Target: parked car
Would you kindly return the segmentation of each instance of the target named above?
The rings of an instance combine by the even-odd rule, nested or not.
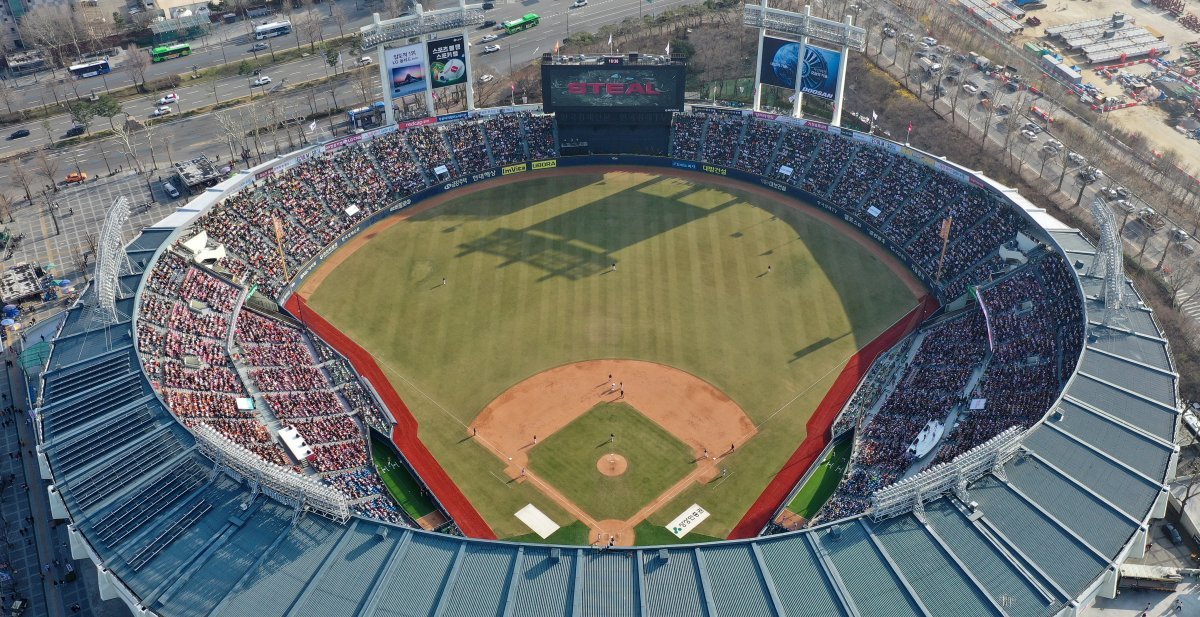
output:
[[[890,38],[895,37],[897,33],[896,29],[890,26],[885,26],[882,31],[884,37]]]
[[[488,34],[481,39],[481,43],[488,43],[495,40],[499,38],[499,34]]]
[[[1033,132],[1026,129],[1022,129],[1021,132],[1021,136],[1029,142],[1033,142],[1037,141],[1038,134]]]
[[[1077,165],[1084,165],[1087,163],[1087,159],[1083,156],[1076,152],[1072,151],[1073,152],[1069,152],[1067,156],[1069,161]]]
[[[260,87],[265,86],[272,83],[272,79],[268,76],[263,76],[256,78],[252,83],[252,87]]]
[[[979,97],[985,99],[990,99],[994,98],[993,93],[989,90],[984,89],[979,92]]]
[[[484,54],[488,54],[497,52],[501,49],[500,45],[496,44],[491,44],[484,47],[483,52]]]
[[[1010,114],[1012,110],[1011,106],[1007,104],[1002,104],[996,107],[997,113],[1003,115]]]
[[[915,41],[915,35],[911,33],[906,32],[899,37],[904,41],[910,43]]]
[[[490,74],[482,74],[479,79],[480,83],[487,83],[494,80],[494,76]]]
[[[934,47],[938,45],[938,40],[935,38],[926,36],[921,39],[922,43],[930,47]]]
[[[71,172],[66,176],[65,181],[66,183],[71,184],[83,182],[88,179],[88,174],[85,172]]]
[[[936,46],[938,51],[943,54],[950,54],[953,50],[949,46],[942,44]]]
[[[162,97],[157,101],[157,105],[165,105],[174,104],[178,102],[180,97],[175,93],[168,93]]]
[[[8,140],[18,139],[26,137],[30,135],[30,131],[26,129],[18,129],[9,135]]]
[[[64,134],[64,138],[69,138],[79,136],[85,134],[85,128],[77,125],[72,125]]]
[[[497,22],[494,20],[486,20],[477,27],[481,30],[491,28],[497,25]]]
[[[1172,543],[1177,545],[1182,543],[1182,539],[1181,535],[1175,526],[1170,523],[1164,523],[1163,528],[1164,534],[1169,538]]]
[[[1035,123],[1031,122],[1027,122],[1022,128],[1031,131],[1035,133],[1040,133],[1045,130],[1039,125]]]
[[[171,107],[163,105],[165,106],[158,106],[150,115],[151,118],[156,118],[170,114],[172,111]]]
[[[979,88],[972,82],[967,82],[963,84],[962,89],[967,92],[971,94],[975,94],[979,92]]]
[[[1135,206],[1127,200],[1123,199],[1119,199],[1113,202],[1116,207],[1122,211],[1127,214],[1132,214],[1135,210]]]
[[[1045,145],[1045,146],[1054,150],[1057,152],[1063,148],[1063,143],[1055,139],[1050,139]]]
[[[1174,242],[1183,243],[1187,242],[1190,237],[1187,232],[1180,228],[1174,228],[1171,232],[1171,237]]]
[[[492,2],[485,2],[483,3],[482,4],[482,10],[490,10],[494,9],[494,3]]]

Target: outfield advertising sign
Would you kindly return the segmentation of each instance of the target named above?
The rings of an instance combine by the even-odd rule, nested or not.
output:
[[[697,504],[694,504],[666,525],[667,529],[678,538],[682,538],[710,516],[709,512]]]
[[[424,92],[428,87],[426,79],[424,46],[420,43],[386,50],[385,58],[391,91],[391,99]]]
[[[466,46],[462,35],[431,41],[426,44],[432,85],[434,90],[465,83],[468,77],[466,62]]]
[[[805,45],[802,62],[800,56],[800,43],[770,36],[763,38],[763,49],[760,70],[762,83],[795,91],[797,84],[797,71],[800,70],[800,89],[802,93],[830,100],[835,96],[838,75],[842,58],[841,52],[811,45]]]

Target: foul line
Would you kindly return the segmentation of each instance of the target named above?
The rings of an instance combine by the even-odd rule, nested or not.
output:
[[[392,368],[390,364],[381,360],[376,355],[368,353],[371,357],[388,372],[392,374],[401,380],[423,397],[433,404],[446,415],[465,428],[469,426],[461,420],[437,401],[422,390],[412,381],[399,372]]]

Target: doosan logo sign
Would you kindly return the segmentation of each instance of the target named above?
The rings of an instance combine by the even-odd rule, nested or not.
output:
[[[663,95],[654,82],[638,83],[570,82],[567,86],[567,93],[578,95],[590,94],[624,95],[652,95],[659,96]]]

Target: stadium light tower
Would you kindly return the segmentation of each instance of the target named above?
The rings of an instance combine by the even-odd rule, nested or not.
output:
[[[128,201],[123,195],[114,201],[107,214],[96,244],[95,279],[97,298],[97,304],[93,314],[95,319],[101,323],[115,323],[118,319],[115,304],[119,278],[123,264],[129,272],[128,255],[122,250],[123,238],[123,227],[130,213]]]
[[[806,5],[803,14],[776,8],[768,8],[768,0],[762,0],[760,5],[748,4],[744,6],[743,22],[744,26],[758,29],[758,49],[753,106],[755,111],[760,111],[762,79],[763,53],[767,30],[798,38],[799,48],[794,60],[796,73],[794,79],[795,90],[792,117],[801,117],[801,109],[806,79],[814,82],[819,64],[828,68],[823,56],[829,53],[838,53],[810,44],[810,40],[833,45],[840,51],[835,74],[821,78],[827,82],[832,78],[835,84],[833,91],[825,93],[832,96],[833,106],[832,126],[840,126],[847,62],[850,48],[860,52],[866,47],[866,30],[853,25],[853,17],[849,15],[841,22],[811,16],[811,7]],[[823,90],[809,85],[814,94]]]
[[[460,31],[463,38],[464,49],[463,58],[467,78],[465,82],[468,110],[475,108],[468,27],[483,23],[484,12],[480,4],[467,5],[464,0],[459,0],[458,6],[430,11],[425,11],[420,3],[414,3],[413,12],[394,19],[382,20],[377,12],[372,15],[372,23],[360,28],[361,47],[365,51],[379,47],[378,60],[385,106],[386,124],[394,124],[392,75],[385,43],[400,41],[406,43],[405,48],[419,46],[419,62],[425,69],[421,79],[425,80],[424,96],[428,114],[436,115],[433,96],[433,90],[428,69],[429,63],[424,54],[424,41],[437,32]]]
[[[1119,319],[1124,301],[1124,293],[1125,277],[1123,271],[1123,249],[1119,230],[1112,211],[1103,200],[1098,198],[1093,200],[1091,211],[1095,221],[1100,229],[1099,240],[1092,262],[1087,271],[1087,276],[1102,277],[1104,294],[1104,315],[1102,323],[1109,324]]]

